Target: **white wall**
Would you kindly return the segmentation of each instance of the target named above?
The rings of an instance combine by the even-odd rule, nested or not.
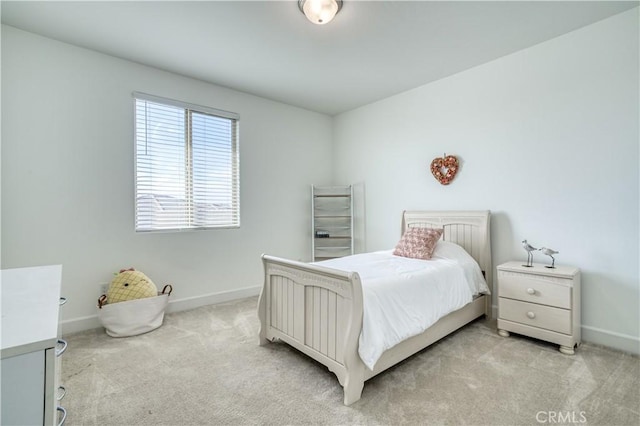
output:
[[[591,26],[456,75],[333,118],[82,49],[8,27],[2,26],[2,143],[1,174],[2,268],[63,263],[63,291],[70,301],[62,312],[66,331],[97,325],[94,308],[99,282],[107,282],[118,268],[134,266],[148,274],[157,284],[174,283],[174,306],[186,306],[254,293],[262,281],[261,252],[305,260],[310,256],[308,184],[364,182],[366,190],[366,243],[369,250],[391,247],[399,237],[402,209],[491,209],[494,264],[525,257],[519,243],[522,238],[560,250],[558,263],[580,266],[583,273],[583,333],[586,340],[638,352],[640,312],[639,251],[638,8]],[[241,229],[200,232],[137,234],[133,231],[133,114],[131,92],[135,90],[236,112],[241,115]],[[458,155],[463,165],[452,185],[444,188],[431,177],[428,167],[432,158],[445,152]],[[536,254],[536,261],[547,261],[542,255]]]
[[[94,314],[100,282],[109,282],[120,268],[133,266],[147,274],[158,286],[172,282],[174,302],[198,298],[196,304],[256,293],[262,282],[261,252],[308,261],[310,256],[309,217],[309,184],[330,182],[332,120],[327,116],[103,55],[5,26],[2,31],[2,268],[49,264],[63,264],[63,294],[70,300],[62,311],[67,331],[97,325]],[[134,192],[133,90],[240,113],[241,227],[236,229],[173,233],[135,234],[134,229]]]
[[[582,268],[583,339],[639,352],[639,159],[638,8],[585,28],[450,77],[337,116],[334,121],[334,179],[338,182],[365,182],[367,209],[367,250],[391,248],[399,238],[402,209],[489,209],[493,212],[492,233],[494,266],[511,259],[526,259],[519,242],[526,238],[536,246],[547,246],[560,251],[556,262]],[[432,159],[445,153],[458,155],[463,164],[456,178],[450,186],[440,186],[428,170]],[[547,263],[547,256],[537,253],[534,260]]]

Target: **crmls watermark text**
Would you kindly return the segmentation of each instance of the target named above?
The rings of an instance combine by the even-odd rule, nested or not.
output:
[[[536,422],[544,424],[578,424],[587,423],[586,412],[582,411],[578,412],[574,411],[540,411],[536,413]]]

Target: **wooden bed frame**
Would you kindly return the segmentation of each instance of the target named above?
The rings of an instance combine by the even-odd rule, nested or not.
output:
[[[491,296],[481,295],[462,308],[445,316],[424,332],[406,340],[384,352],[371,371],[365,365],[358,355],[358,343],[362,325],[363,311],[362,283],[356,272],[346,272],[326,267],[263,255],[265,278],[258,305],[258,314],[261,325],[259,336],[260,346],[272,341],[281,340],[321,363],[336,375],[344,390],[344,404],[349,405],[360,399],[365,381],[430,345],[482,315],[491,316]],[[489,211],[404,211],[402,223],[402,231],[412,227],[444,228],[443,239],[461,245],[478,263],[485,274],[488,285],[492,289],[492,274]]]

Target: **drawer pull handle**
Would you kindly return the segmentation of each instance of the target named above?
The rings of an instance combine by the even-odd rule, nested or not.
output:
[[[60,297],[59,300],[59,304],[60,306],[64,305],[67,301],[66,297]]]
[[[530,312],[526,312],[528,313],[526,314],[528,318],[533,319],[534,319],[536,315],[533,312],[529,311]]]
[[[59,386],[58,389],[58,393],[57,400],[59,401],[63,399],[66,394],[66,388],[63,386]]]
[[[535,289],[531,288],[528,288],[527,291],[528,294],[533,295],[536,293]]]
[[[58,426],[63,426],[66,420],[67,414],[67,412],[65,408],[61,406],[57,406],[57,411],[62,412],[62,418],[58,424]]]
[[[55,355],[57,357],[61,356],[66,350],[68,345],[66,341],[62,339],[58,339],[57,344],[62,346],[60,349],[56,348]]]

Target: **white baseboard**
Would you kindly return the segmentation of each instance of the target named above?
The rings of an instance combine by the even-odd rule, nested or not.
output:
[[[583,342],[589,342],[608,347],[636,355],[640,355],[640,338],[638,337],[601,329],[594,327],[583,325],[581,328],[582,332],[582,338]]]
[[[254,287],[250,287],[218,293],[214,293],[206,295],[180,299],[171,301],[165,312],[170,313],[188,310],[203,306],[217,304],[239,299],[255,296],[259,295],[261,290],[262,286],[258,286]]]
[[[102,326],[98,319],[97,315],[91,315],[93,316],[88,316],[70,319],[62,321],[60,323],[62,335],[64,336],[68,334],[86,330],[94,329],[102,327]]]
[[[615,332],[594,327],[582,325],[581,328],[581,335],[582,341],[596,344],[636,355],[640,355],[640,338],[638,337]],[[497,305],[492,305],[492,318],[498,318],[498,310]]]
[[[188,310],[203,306],[217,304],[225,302],[259,295],[262,286],[256,286],[223,292],[174,300],[171,299],[165,312],[170,313]],[[91,329],[101,328],[102,326],[96,315],[70,319],[61,321],[61,327],[63,335]]]

